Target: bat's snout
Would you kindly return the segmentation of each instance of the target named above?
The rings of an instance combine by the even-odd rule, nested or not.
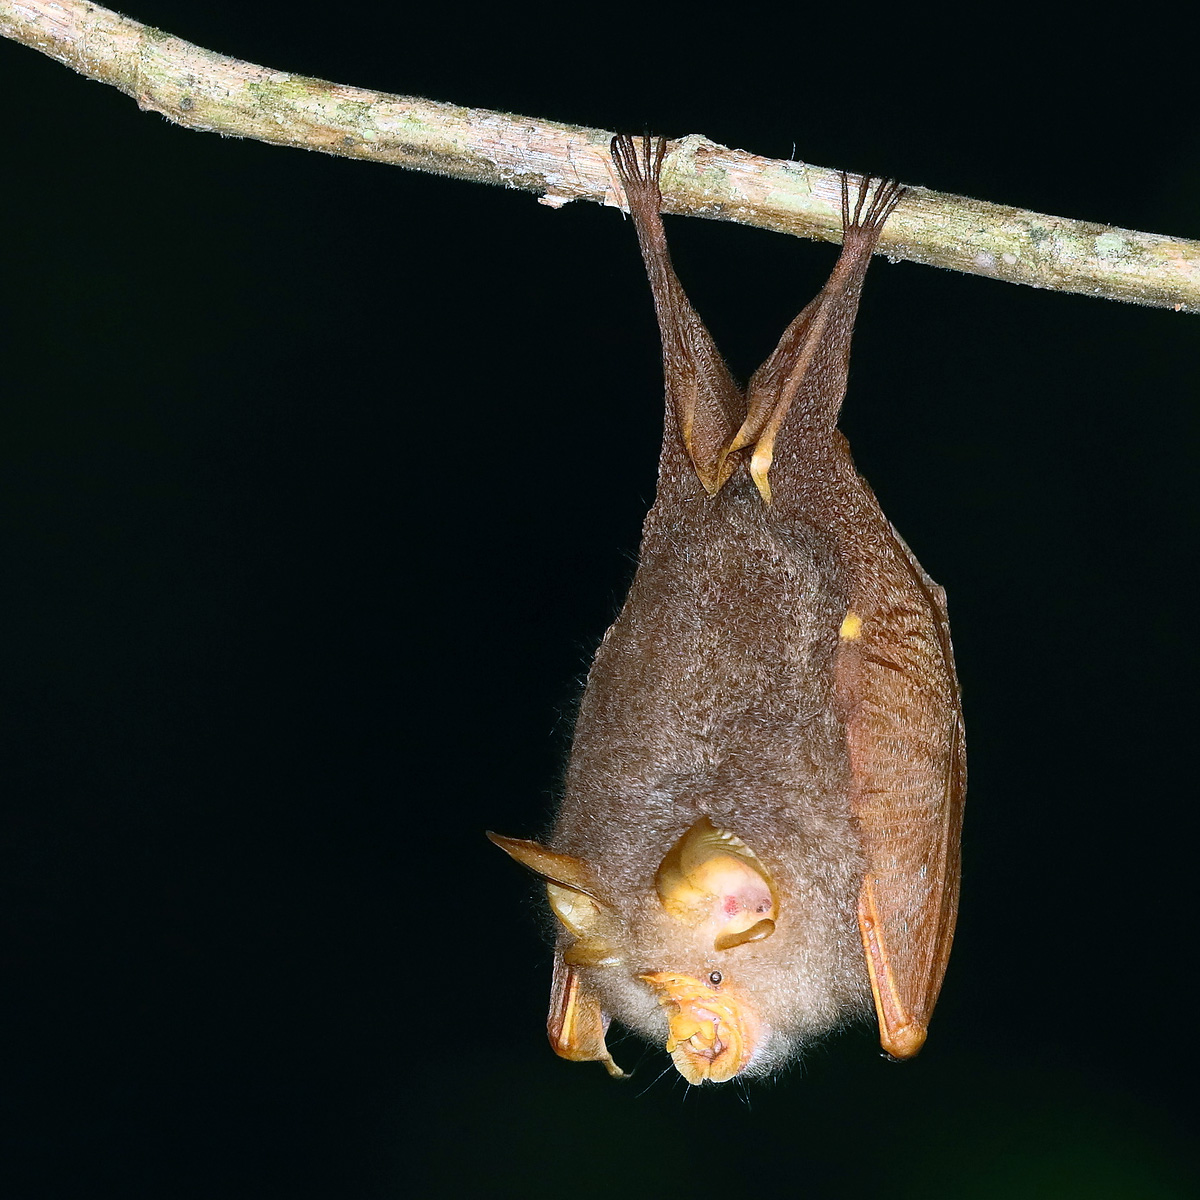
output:
[[[752,1008],[737,996],[689,976],[668,972],[660,972],[638,976],[656,991],[660,1005],[666,1010],[669,1029],[666,1047],[677,1069],[690,1084],[729,1081],[746,1067],[752,1059],[759,1035],[759,1022]]]

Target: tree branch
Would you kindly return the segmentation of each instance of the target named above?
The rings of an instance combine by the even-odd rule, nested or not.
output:
[[[535,191],[552,208],[579,199],[616,206],[623,202],[608,159],[610,132],[355,88],[277,71],[216,54],[83,0],[0,0],[0,34],[41,51],[93,79],[113,85],[148,109],[186,127]],[[887,256],[1039,287],[1200,313],[1200,242],[1070,220],[913,187],[889,222],[879,247]],[[737,222],[800,236],[837,242],[841,229],[839,172],[798,162],[772,160],[716,145],[696,134],[673,143],[664,176],[665,211]]]

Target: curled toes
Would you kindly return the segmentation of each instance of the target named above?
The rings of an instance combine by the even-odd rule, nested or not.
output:
[[[897,181],[865,175],[859,177],[858,187],[852,212],[849,195],[849,177],[844,171],[841,176],[841,192],[843,225],[845,229],[858,228],[875,231],[880,230],[908,190]],[[872,184],[876,185],[872,194]]]
[[[631,191],[658,194],[660,175],[668,144],[666,138],[652,138],[647,134],[636,141],[628,135],[618,134],[611,141],[610,146],[612,158],[618,174],[627,193]]]

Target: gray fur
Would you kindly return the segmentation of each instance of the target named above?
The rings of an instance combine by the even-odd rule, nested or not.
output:
[[[855,915],[864,862],[849,810],[846,733],[833,696],[833,657],[846,602],[832,545],[818,531],[765,507],[744,474],[711,499],[703,494],[684,462],[665,461],[658,502],[648,515],[637,573],[624,608],[598,649],[582,701],[553,847],[590,863],[620,916],[624,965],[586,970],[585,981],[609,1014],[661,1045],[665,1023],[639,973],[673,970],[701,978],[718,969],[752,996],[766,1035],[752,1068],[769,1068],[804,1041],[869,1010],[870,996]],[[655,870],[674,842],[704,814],[739,837],[756,852],[774,880],[781,902],[776,932],[768,939],[721,952],[666,914],[654,891]]]

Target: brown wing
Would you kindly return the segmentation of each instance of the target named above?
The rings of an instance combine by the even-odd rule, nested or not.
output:
[[[547,1032],[550,1043],[556,1054],[571,1061],[600,1061],[613,1078],[622,1078],[626,1075],[614,1062],[606,1046],[606,1036],[609,1020],[595,996],[590,993],[584,984],[579,971],[566,963],[560,948],[555,952],[550,1005],[547,1020]]]
[[[850,755],[853,778],[852,803],[868,863],[859,901],[859,923],[884,1049],[895,1058],[911,1057],[921,1049],[946,968],[956,918],[960,871],[960,838],[965,786],[965,750],[959,693],[953,665],[944,596],[896,536],[896,555],[862,598],[864,613],[844,622],[838,658],[839,691],[847,700]]]

